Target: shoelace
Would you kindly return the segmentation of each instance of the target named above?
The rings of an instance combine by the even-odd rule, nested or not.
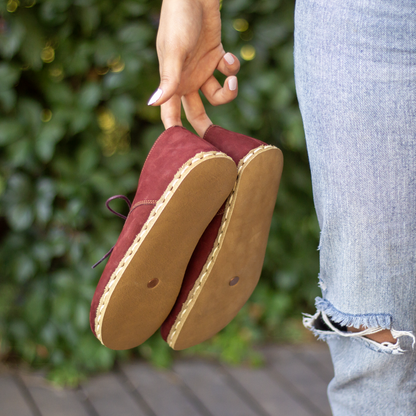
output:
[[[131,203],[129,199],[126,196],[122,195],[115,195],[107,200],[106,202],[106,206],[110,212],[125,220],[127,219],[127,216],[125,216],[115,211],[110,207],[109,203],[114,200],[117,199],[123,199],[127,204],[129,208],[130,211],[131,207]],[[99,261],[92,266],[93,269],[97,266],[107,258],[110,256],[115,246],[113,246]]]

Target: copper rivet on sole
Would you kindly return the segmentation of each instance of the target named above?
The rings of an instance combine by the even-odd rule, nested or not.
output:
[[[236,276],[230,280],[229,285],[232,286],[236,285],[239,282],[239,278],[240,277]]]
[[[150,280],[147,285],[148,288],[152,288],[156,287],[159,283],[159,279],[155,278],[151,280]]]

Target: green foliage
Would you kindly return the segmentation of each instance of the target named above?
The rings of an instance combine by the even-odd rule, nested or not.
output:
[[[130,353],[111,351],[100,345],[89,330],[89,306],[102,268],[90,268],[116,241],[122,224],[105,210],[104,201],[114,194],[134,195],[140,170],[148,151],[162,129],[158,109],[145,105],[159,82],[155,43],[160,3],[147,0],[9,0],[0,4],[0,260],[2,267],[0,283],[0,354],[16,354],[34,366],[48,366],[51,379],[60,384],[75,384],[89,371],[111,368],[115,359],[127,358]],[[293,2],[288,0],[230,0],[222,5],[224,48],[243,58],[239,78],[239,96],[236,101],[220,108],[207,108],[214,123],[279,146],[285,154],[285,166],[261,281],[252,298],[233,323],[211,341],[195,348],[193,352],[215,354],[230,363],[249,358],[255,363],[259,359],[249,351],[253,343],[272,338],[293,338],[299,331],[285,331],[294,316],[298,317],[301,310],[310,309],[316,291],[317,257],[316,251],[318,230],[313,210],[310,180],[301,120],[295,97],[292,54]],[[159,366],[168,365],[172,353],[157,334],[136,351]]]

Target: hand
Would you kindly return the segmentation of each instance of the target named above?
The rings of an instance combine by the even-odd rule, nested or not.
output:
[[[163,0],[160,22],[157,40],[157,48],[161,81],[159,88],[149,101],[149,105],[161,105],[161,115],[165,128],[181,124],[181,100],[187,118],[198,134],[202,136],[208,127],[212,124],[206,113],[199,94],[200,89],[212,105],[218,105],[230,102],[237,96],[238,91],[236,75],[241,67],[236,56],[230,53],[225,53],[221,41],[221,23],[218,0]],[[215,68],[227,76],[223,88],[213,75]]]

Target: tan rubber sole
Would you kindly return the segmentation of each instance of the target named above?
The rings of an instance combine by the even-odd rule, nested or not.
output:
[[[189,259],[202,233],[231,191],[236,177],[236,167],[231,158],[218,152],[207,152],[198,155],[182,167],[158,202],[141,231],[110,279],[100,301],[95,322],[97,338],[106,346],[116,350],[132,348],[141,344],[157,330],[166,318],[175,303]]]
[[[170,331],[167,341],[173,349],[180,350],[196,345],[210,338],[222,329],[233,319],[249,298],[256,286],[261,274],[271,221],[279,185],[283,164],[283,157],[280,150],[272,146],[262,146],[253,150],[240,162],[235,187],[227,202],[221,226],[212,251],[199,277],[190,293]]]

